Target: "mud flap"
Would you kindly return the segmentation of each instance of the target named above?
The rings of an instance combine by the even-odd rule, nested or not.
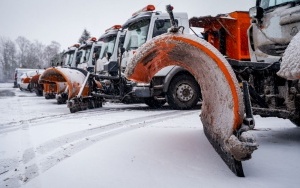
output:
[[[211,45],[204,40],[190,35],[175,33],[168,33],[155,38],[148,42],[138,49],[131,61],[128,64],[125,73],[128,79],[140,82],[148,83],[154,75],[158,71],[166,66],[173,65],[177,65],[182,67],[189,71],[196,79],[200,86],[203,99],[201,118],[205,133],[210,142],[231,170],[238,176],[244,176],[241,161],[250,158],[253,151],[258,148],[252,135],[244,133],[240,131],[244,116],[244,110],[243,99],[238,82],[232,69],[226,59]],[[239,132],[242,134],[237,134]]]

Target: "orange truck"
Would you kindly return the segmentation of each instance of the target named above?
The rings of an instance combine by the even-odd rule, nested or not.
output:
[[[300,89],[298,85],[298,79],[293,78],[291,81],[285,77],[280,76],[280,67],[282,67],[282,62],[289,53],[285,52],[294,36],[300,33],[294,32],[295,28],[300,28],[300,19],[296,16],[300,11],[300,7],[299,2],[293,1],[277,2],[275,5],[268,1],[257,0],[257,6],[251,8],[249,13],[238,11],[227,14],[221,14],[214,17],[209,16],[205,17],[191,18],[189,23],[193,27],[198,27],[203,28],[203,32],[204,38],[224,55],[232,67],[240,83],[246,81],[249,85],[249,91],[251,99],[252,113],[268,117],[272,116],[289,119],[298,126],[300,126],[300,112],[299,101]],[[290,72],[297,72],[295,68]],[[297,59],[295,56],[290,59]]]
[[[247,31],[250,26],[250,17],[248,12],[244,11],[236,11],[228,14],[221,14],[214,17],[210,16],[198,17],[194,17],[189,20],[191,27],[196,27],[203,28],[203,35],[204,39],[214,46],[216,48],[225,56],[232,59],[244,61],[250,61],[250,54],[248,46],[248,42]]]

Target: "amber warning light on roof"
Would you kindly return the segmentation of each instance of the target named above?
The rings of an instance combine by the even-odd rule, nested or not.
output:
[[[132,14],[132,16],[135,16],[142,12],[153,11],[155,10],[155,6],[153,5],[147,5],[147,6],[143,8]]]
[[[97,41],[97,38],[96,37],[93,37],[89,38],[89,41],[93,41],[93,42]]]
[[[121,29],[123,27],[120,25],[115,25],[110,28],[104,31],[106,32],[110,30],[114,30]]]
[[[81,45],[77,43],[73,45],[68,48],[69,49],[73,47],[79,48],[78,47]]]

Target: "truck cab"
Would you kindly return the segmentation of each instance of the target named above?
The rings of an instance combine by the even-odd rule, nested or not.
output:
[[[118,57],[119,59],[118,52],[119,48],[122,44],[124,36],[126,32],[121,30],[121,25],[115,25],[110,28],[106,30],[104,34],[99,37],[99,41],[103,42],[102,47],[99,56],[99,62],[98,60],[96,65],[97,69],[97,72],[101,74],[105,74],[109,75],[114,76],[118,75],[119,71],[119,66]]]
[[[124,71],[127,65],[127,63],[132,57],[136,50],[147,41],[151,40],[153,38],[162,34],[166,33],[171,26],[169,15],[166,13],[154,12],[155,8],[153,5],[148,5],[143,9],[134,13],[130,19],[128,19],[126,23],[122,25],[123,30],[124,29],[128,28],[123,46],[125,50],[122,61],[122,70]],[[186,13],[174,13],[177,24],[182,26],[189,29],[188,21],[188,17]],[[184,32],[188,34],[188,29],[185,29]]]
[[[133,88],[133,92],[136,97],[144,98],[147,105],[151,107],[159,107],[168,102],[171,107],[175,109],[190,109],[196,105],[200,98],[200,87],[192,75],[187,71],[181,67],[177,66],[168,66],[159,71],[154,77],[150,83],[138,84]],[[156,11],[154,5],[149,5],[134,13],[130,19],[128,19],[126,23],[122,25],[122,29],[127,29],[123,47],[124,52],[122,58],[121,67],[122,73],[126,68],[128,63],[135,53],[138,48],[151,39],[160,35],[168,32],[168,30],[171,26],[169,14]],[[189,31],[189,22],[187,13],[174,13],[175,23],[185,29],[181,32],[188,33]]]
[[[71,46],[70,46],[67,51],[63,54],[63,65],[61,66],[66,67],[76,67],[76,58],[79,46],[80,46],[79,44],[75,44]]]
[[[94,68],[97,56],[98,58],[101,50],[102,42],[98,42],[96,38],[94,37],[92,37],[79,47],[79,51],[83,51],[82,52],[80,59],[80,60],[77,65],[77,68],[80,68],[86,70],[90,72],[94,72]]]
[[[251,61],[256,62],[264,62],[268,63],[277,61],[280,59],[291,40],[300,30],[300,0],[256,0],[256,6],[250,9],[249,13],[252,19],[252,23],[250,28],[248,32],[249,40],[249,46],[251,57]]]

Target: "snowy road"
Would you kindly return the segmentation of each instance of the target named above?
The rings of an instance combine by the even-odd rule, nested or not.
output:
[[[299,187],[300,181],[298,177],[300,170],[300,164],[298,160],[300,156],[300,128],[293,125],[290,121],[276,118],[263,118],[255,115],[256,130],[252,131],[260,145],[259,149],[255,151],[252,159],[243,163],[246,178],[238,178],[234,176],[214,150],[205,137],[199,117],[199,109],[187,111],[170,110],[167,106],[159,110],[153,110],[142,104],[135,104],[129,105],[107,103],[101,108],[71,114],[65,105],[57,105],[55,100],[47,100],[42,97],[38,97],[33,93],[25,92],[12,88],[12,84],[0,84],[0,187],[48,187],[71,188],[88,187],[173,187],[295,187]]]

